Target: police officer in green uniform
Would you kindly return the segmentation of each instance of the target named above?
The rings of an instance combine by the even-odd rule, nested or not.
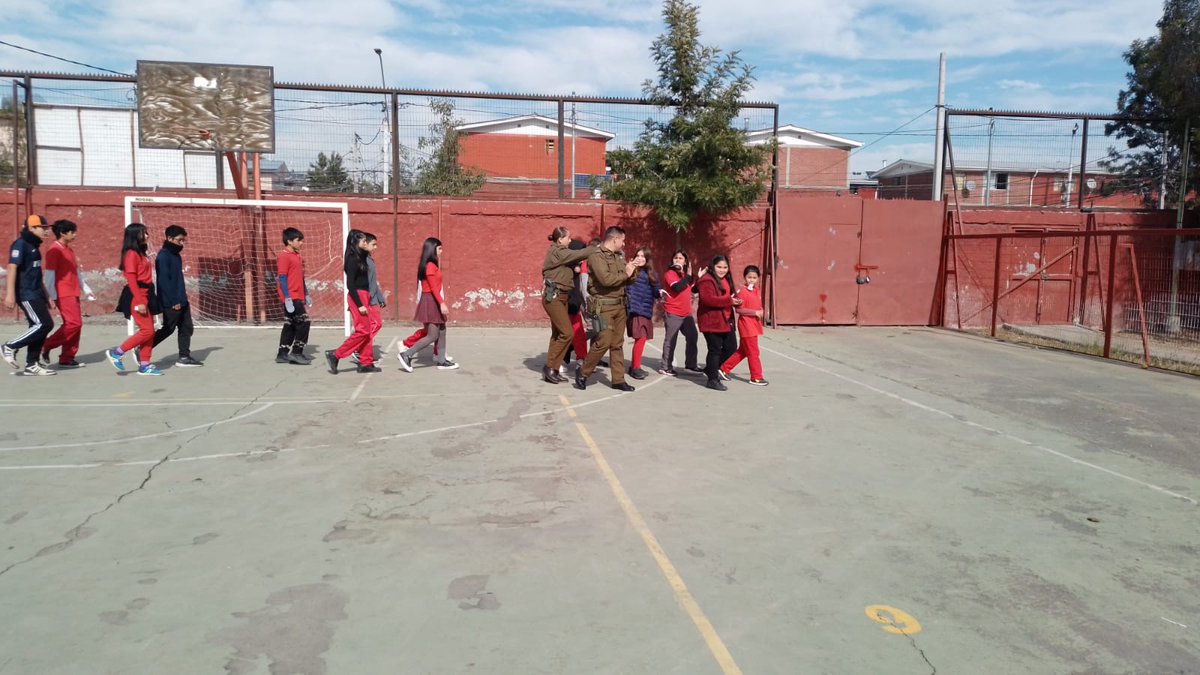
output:
[[[587,380],[597,367],[605,352],[609,352],[609,358],[612,388],[623,391],[633,391],[634,387],[624,382],[625,366],[623,351],[627,319],[625,299],[625,287],[633,282],[636,271],[642,265],[625,261],[621,254],[625,241],[625,231],[619,227],[609,227],[605,232],[604,239],[596,251],[588,257],[588,312],[596,317],[599,323],[597,336],[583,363],[576,369],[574,387],[582,390],[586,388]]]

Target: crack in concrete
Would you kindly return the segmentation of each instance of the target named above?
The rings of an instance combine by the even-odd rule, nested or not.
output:
[[[155,470],[172,459],[181,450],[195,441],[207,435],[221,419],[217,420],[179,444],[148,469],[146,475],[137,486],[121,494],[103,508],[90,514],[79,524],[65,534],[65,540],[42,548],[32,555],[9,565],[0,571],[0,577],[16,568],[43,556],[65,550],[79,540],[86,538],[93,533],[86,528],[92,519],[102,515],[121,503],[125,498],[134,493],[143,490],[153,477]],[[261,399],[271,394],[283,384],[286,378],[279,381],[225,418],[227,420],[236,417],[244,411],[253,406]],[[171,428],[168,420],[167,427]]]
[[[925,662],[931,669],[931,675],[936,675],[937,671],[936,667],[932,664],[925,653],[917,644],[914,638],[909,633],[903,633]]]

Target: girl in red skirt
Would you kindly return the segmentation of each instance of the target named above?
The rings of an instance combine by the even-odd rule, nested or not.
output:
[[[635,340],[632,352],[631,367],[628,374],[635,379],[644,379],[648,374],[640,367],[645,345],[648,340],[653,339],[653,310],[659,295],[659,278],[653,267],[651,250],[647,247],[641,247],[636,252],[632,261],[640,267],[626,291],[628,310],[627,328],[629,336]]]
[[[416,276],[421,284],[421,294],[414,317],[415,321],[424,325],[427,334],[412,346],[399,354],[400,365],[406,372],[412,372],[412,361],[416,354],[431,345],[436,345],[435,360],[438,370],[450,370],[459,368],[457,363],[445,359],[446,349],[446,325],[448,309],[444,296],[442,275],[440,271],[440,259],[443,249],[441,241],[431,237],[424,242]]]
[[[117,371],[126,370],[121,358],[128,351],[137,349],[138,375],[158,376],[163,374],[150,361],[155,332],[150,301],[153,292],[152,275],[152,266],[147,256],[148,245],[147,227],[141,223],[132,223],[125,228],[120,267],[131,295],[129,302],[129,314],[135,325],[137,331],[118,347],[106,351],[106,356]]]

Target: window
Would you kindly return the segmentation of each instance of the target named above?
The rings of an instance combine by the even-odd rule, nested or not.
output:
[[[994,179],[994,189],[999,190],[1007,190],[1009,183],[1009,173],[996,173]]]
[[[548,155],[554,154],[555,150],[555,139],[546,139],[545,144],[545,153]]]

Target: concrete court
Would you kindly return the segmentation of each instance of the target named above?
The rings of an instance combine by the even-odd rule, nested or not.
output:
[[[449,351],[462,370],[400,372],[390,349],[383,373],[367,376],[271,363],[275,330],[200,329],[193,343],[205,369],[167,368],[164,378],[117,376],[97,352],[118,338],[117,327],[88,327],[84,334],[85,369],[49,378],[11,377],[0,402],[0,673],[367,673],[1199,673],[1200,665],[1200,460],[1197,456],[1200,380],[1070,354],[1027,348],[929,329],[793,329],[769,331],[763,343],[768,388],[733,381],[725,394],[707,391],[693,378],[649,377],[634,393],[615,395],[601,376],[585,392],[541,383],[536,374],[548,330],[528,328],[451,328]],[[318,351],[340,340],[335,330],[320,329],[312,337]],[[409,328],[391,324],[378,339],[385,348]]]

